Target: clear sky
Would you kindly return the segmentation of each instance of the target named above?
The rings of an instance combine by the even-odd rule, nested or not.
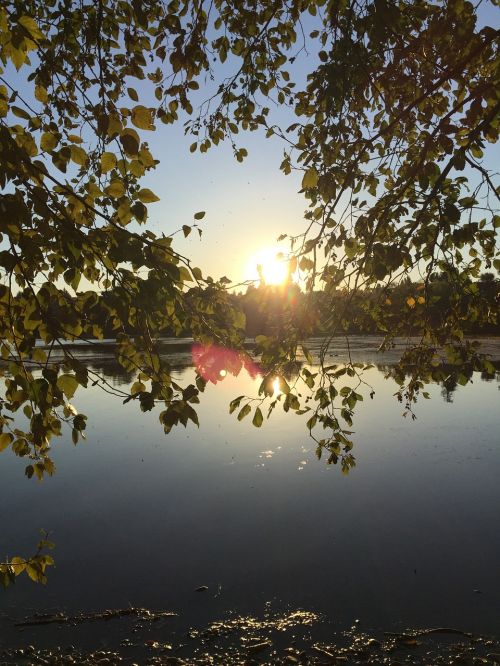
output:
[[[280,233],[300,233],[303,228],[303,217],[306,201],[299,192],[302,173],[298,172],[285,176],[278,170],[283,157],[283,143],[277,138],[266,139],[262,132],[243,135],[239,142],[250,153],[243,163],[236,162],[229,144],[223,144],[213,148],[204,154],[188,152],[193,139],[182,135],[179,126],[169,127],[161,126],[155,134],[152,151],[161,162],[155,173],[147,177],[148,184],[161,199],[159,203],[150,206],[150,228],[156,233],[169,233],[183,225],[192,223],[194,213],[201,210],[207,211],[201,225],[203,232],[201,240],[196,232],[185,239],[178,235],[174,247],[188,257],[206,273],[216,278],[226,275],[235,282],[257,276],[252,271],[252,257],[264,247],[275,245]]]

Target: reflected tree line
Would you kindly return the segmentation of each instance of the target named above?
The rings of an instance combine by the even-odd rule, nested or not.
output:
[[[458,371],[453,365],[444,365],[445,378],[437,383],[440,387],[443,400],[448,403],[452,403],[454,395],[458,388],[473,380],[480,380],[486,382],[497,382],[500,390],[500,362],[493,362],[495,373],[481,372],[476,372],[470,367],[462,368]],[[128,372],[118,363],[112,354],[103,353],[101,357],[96,355],[87,363],[90,369],[100,374],[117,387],[128,386],[133,379],[134,373]],[[181,374],[196,363],[190,351],[183,352],[164,353],[172,370]],[[247,366],[242,362],[237,368],[233,367],[223,367],[219,358],[215,358],[214,363],[218,370],[217,375],[207,379],[213,384],[220,382],[228,374],[237,374]],[[291,383],[297,378],[301,370],[307,364],[298,360],[293,367],[289,367],[285,378]],[[394,369],[394,365],[387,363],[374,363],[373,367],[386,376],[390,377]],[[343,364],[343,360],[335,359],[340,368]],[[224,373],[219,373],[222,368]]]

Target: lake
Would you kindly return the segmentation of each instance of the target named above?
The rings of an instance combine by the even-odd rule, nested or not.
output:
[[[397,385],[384,378],[384,366],[394,361],[395,354],[375,355],[376,341],[360,338],[353,341],[355,360],[380,364],[366,373],[376,392],[372,401],[367,392],[354,421],[356,468],[347,476],[315,457],[315,447],[306,430],[303,417],[276,411],[260,430],[228,413],[228,401],[243,393],[256,393],[259,381],[243,373],[207,387],[199,406],[200,429],[191,424],[164,435],[156,413],[141,413],[136,403],[126,404],[96,387],[78,392],[72,402],[89,417],[87,440],[74,447],[69,436],[53,441],[56,475],[41,482],[24,478],[25,461],[6,451],[0,455],[0,549],[3,554],[31,554],[41,528],[48,530],[55,544],[56,567],[48,569],[49,583],[43,588],[21,577],[15,585],[0,594],[0,645],[21,640],[8,619],[43,609],[88,610],[134,606],[175,610],[192,626],[231,612],[258,613],[270,602],[274,608],[302,608],[327,615],[337,628],[350,626],[355,618],[367,627],[385,629],[407,626],[456,626],[483,633],[500,634],[500,437],[499,382],[475,374],[473,384],[450,391],[431,384],[431,400],[417,403],[417,421],[402,417],[402,407],[393,396]],[[124,387],[130,379],[115,365],[110,348],[79,352],[116,387]],[[177,376],[184,382],[195,376],[188,352],[175,352],[170,355]],[[339,342],[334,360],[345,361],[345,350]],[[489,349],[499,356],[500,342],[489,340]]]

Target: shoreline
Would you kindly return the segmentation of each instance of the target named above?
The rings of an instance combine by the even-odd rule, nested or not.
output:
[[[242,664],[386,664],[392,666],[407,664],[500,664],[500,637],[484,636],[453,627],[426,627],[390,631],[365,629],[357,619],[348,629],[340,630],[328,619],[310,611],[296,610],[283,613],[272,612],[269,608],[259,617],[231,614],[198,628],[190,627],[181,616],[171,611],[152,611],[148,609],[132,607],[95,613],[81,613],[70,616],[63,613],[37,614],[13,624],[10,638],[6,642],[4,631],[0,640],[0,665],[79,664],[140,664],[217,665]],[[78,641],[78,630],[83,634]]]

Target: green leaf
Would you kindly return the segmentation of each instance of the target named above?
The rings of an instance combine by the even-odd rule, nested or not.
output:
[[[200,211],[194,214],[194,219],[196,220],[200,220],[204,218],[206,213],[204,212],[206,211]]]
[[[250,404],[246,403],[240,411],[237,416],[237,421],[241,421],[251,412],[251,408]]]
[[[257,407],[255,411],[252,423],[255,427],[259,428],[262,426],[263,420],[263,416],[261,411],[259,407]]]

